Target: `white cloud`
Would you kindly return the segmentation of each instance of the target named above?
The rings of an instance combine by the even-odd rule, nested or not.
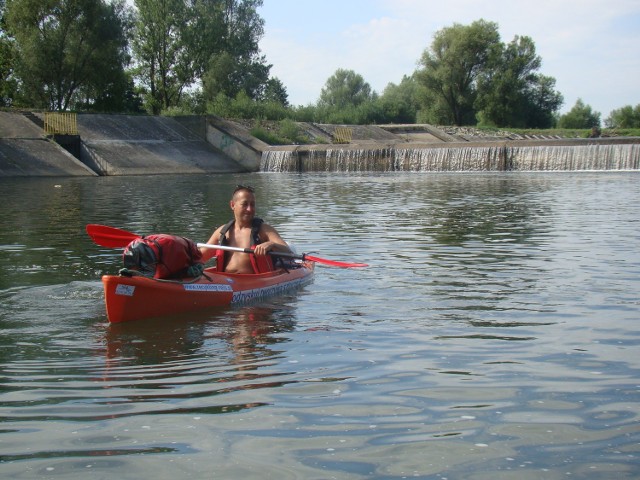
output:
[[[535,2],[511,0],[451,0],[444,2],[417,0],[392,0],[344,2],[325,0],[320,8],[317,2],[298,0],[292,9],[287,1],[274,0],[261,14],[266,21],[266,35],[260,45],[269,63],[273,63],[272,73],[285,84],[292,104],[308,104],[316,101],[325,82],[339,68],[351,69],[362,75],[375,91],[381,92],[389,82],[399,83],[403,75],[410,75],[415,69],[422,52],[429,47],[436,31],[456,23],[466,25],[481,18],[498,23],[502,41],[510,42],[516,34],[531,36],[543,61],[540,72],[556,79],[556,87],[565,97],[564,111],[568,111],[579,97],[606,117],[611,110],[629,104],[640,104],[640,94],[637,84],[640,77],[640,55],[635,51],[640,39],[640,3],[636,0],[539,0]]]

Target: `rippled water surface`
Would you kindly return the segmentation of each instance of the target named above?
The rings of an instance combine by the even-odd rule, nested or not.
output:
[[[640,334],[640,178],[637,173],[452,174],[256,174],[252,175],[0,180],[0,368],[0,473],[3,478],[157,478],[250,478],[307,479],[350,478],[548,479],[571,478],[637,478],[640,474]],[[300,250],[330,259],[369,262],[370,268],[354,270],[318,266],[314,282],[296,293],[251,305],[111,326],[106,321],[99,276],[119,270],[121,252],[97,247],[84,232],[86,223],[101,223],[141,233],[175,233],[201,241],[229,218],[228,196],[237,183],[252,184],[258,191],[259,213]]]

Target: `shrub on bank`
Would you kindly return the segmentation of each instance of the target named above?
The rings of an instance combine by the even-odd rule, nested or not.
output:
[[[271,123],[256,121],[250,131],[251,135],[270,145],[294,145],[315,143],[315,140],[310,138],[302,132],[297,123],[289,119],[284,119],[276,123],[272,122]]]

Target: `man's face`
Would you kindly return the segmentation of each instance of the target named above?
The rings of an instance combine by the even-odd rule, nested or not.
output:
[[[234,217],[243,221],[251,221],[255,215],[255,197],[253,193],[246,191],[239,191],[234,196],[230,203],[232,211],[234,212]]]

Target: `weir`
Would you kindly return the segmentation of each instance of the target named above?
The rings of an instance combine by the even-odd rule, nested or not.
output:
[[[342,148],[324,147],[273,147],[263,152],[260,169],[264,172],[368,172],[419,171],[448,172],[483,171],[573,171],[640,170],[640,144],[626,140],[604,139],[591,139],[559,142],[508,142],[485,144],[428,145],[398,145],[361,148],[346,147]]]
[[[379,172],[406,171],[458,172],[473,171],[565,171],[588,170],[640,171],[640,137],[612,137],[577,139],[538,135],[524,136],[510,132],[482,132],[466,127],[436,127],[425,124],[395,125],[339,125],[296,122],[303,136],[317,143],[313,145],[269,146],[251,134],[246,122],[238,122],[211,116],[194,116],[178,117],[22,112],[0,112],[0,177],[25,176],[71,176],[230,173],[262,171],[293,172]]]

